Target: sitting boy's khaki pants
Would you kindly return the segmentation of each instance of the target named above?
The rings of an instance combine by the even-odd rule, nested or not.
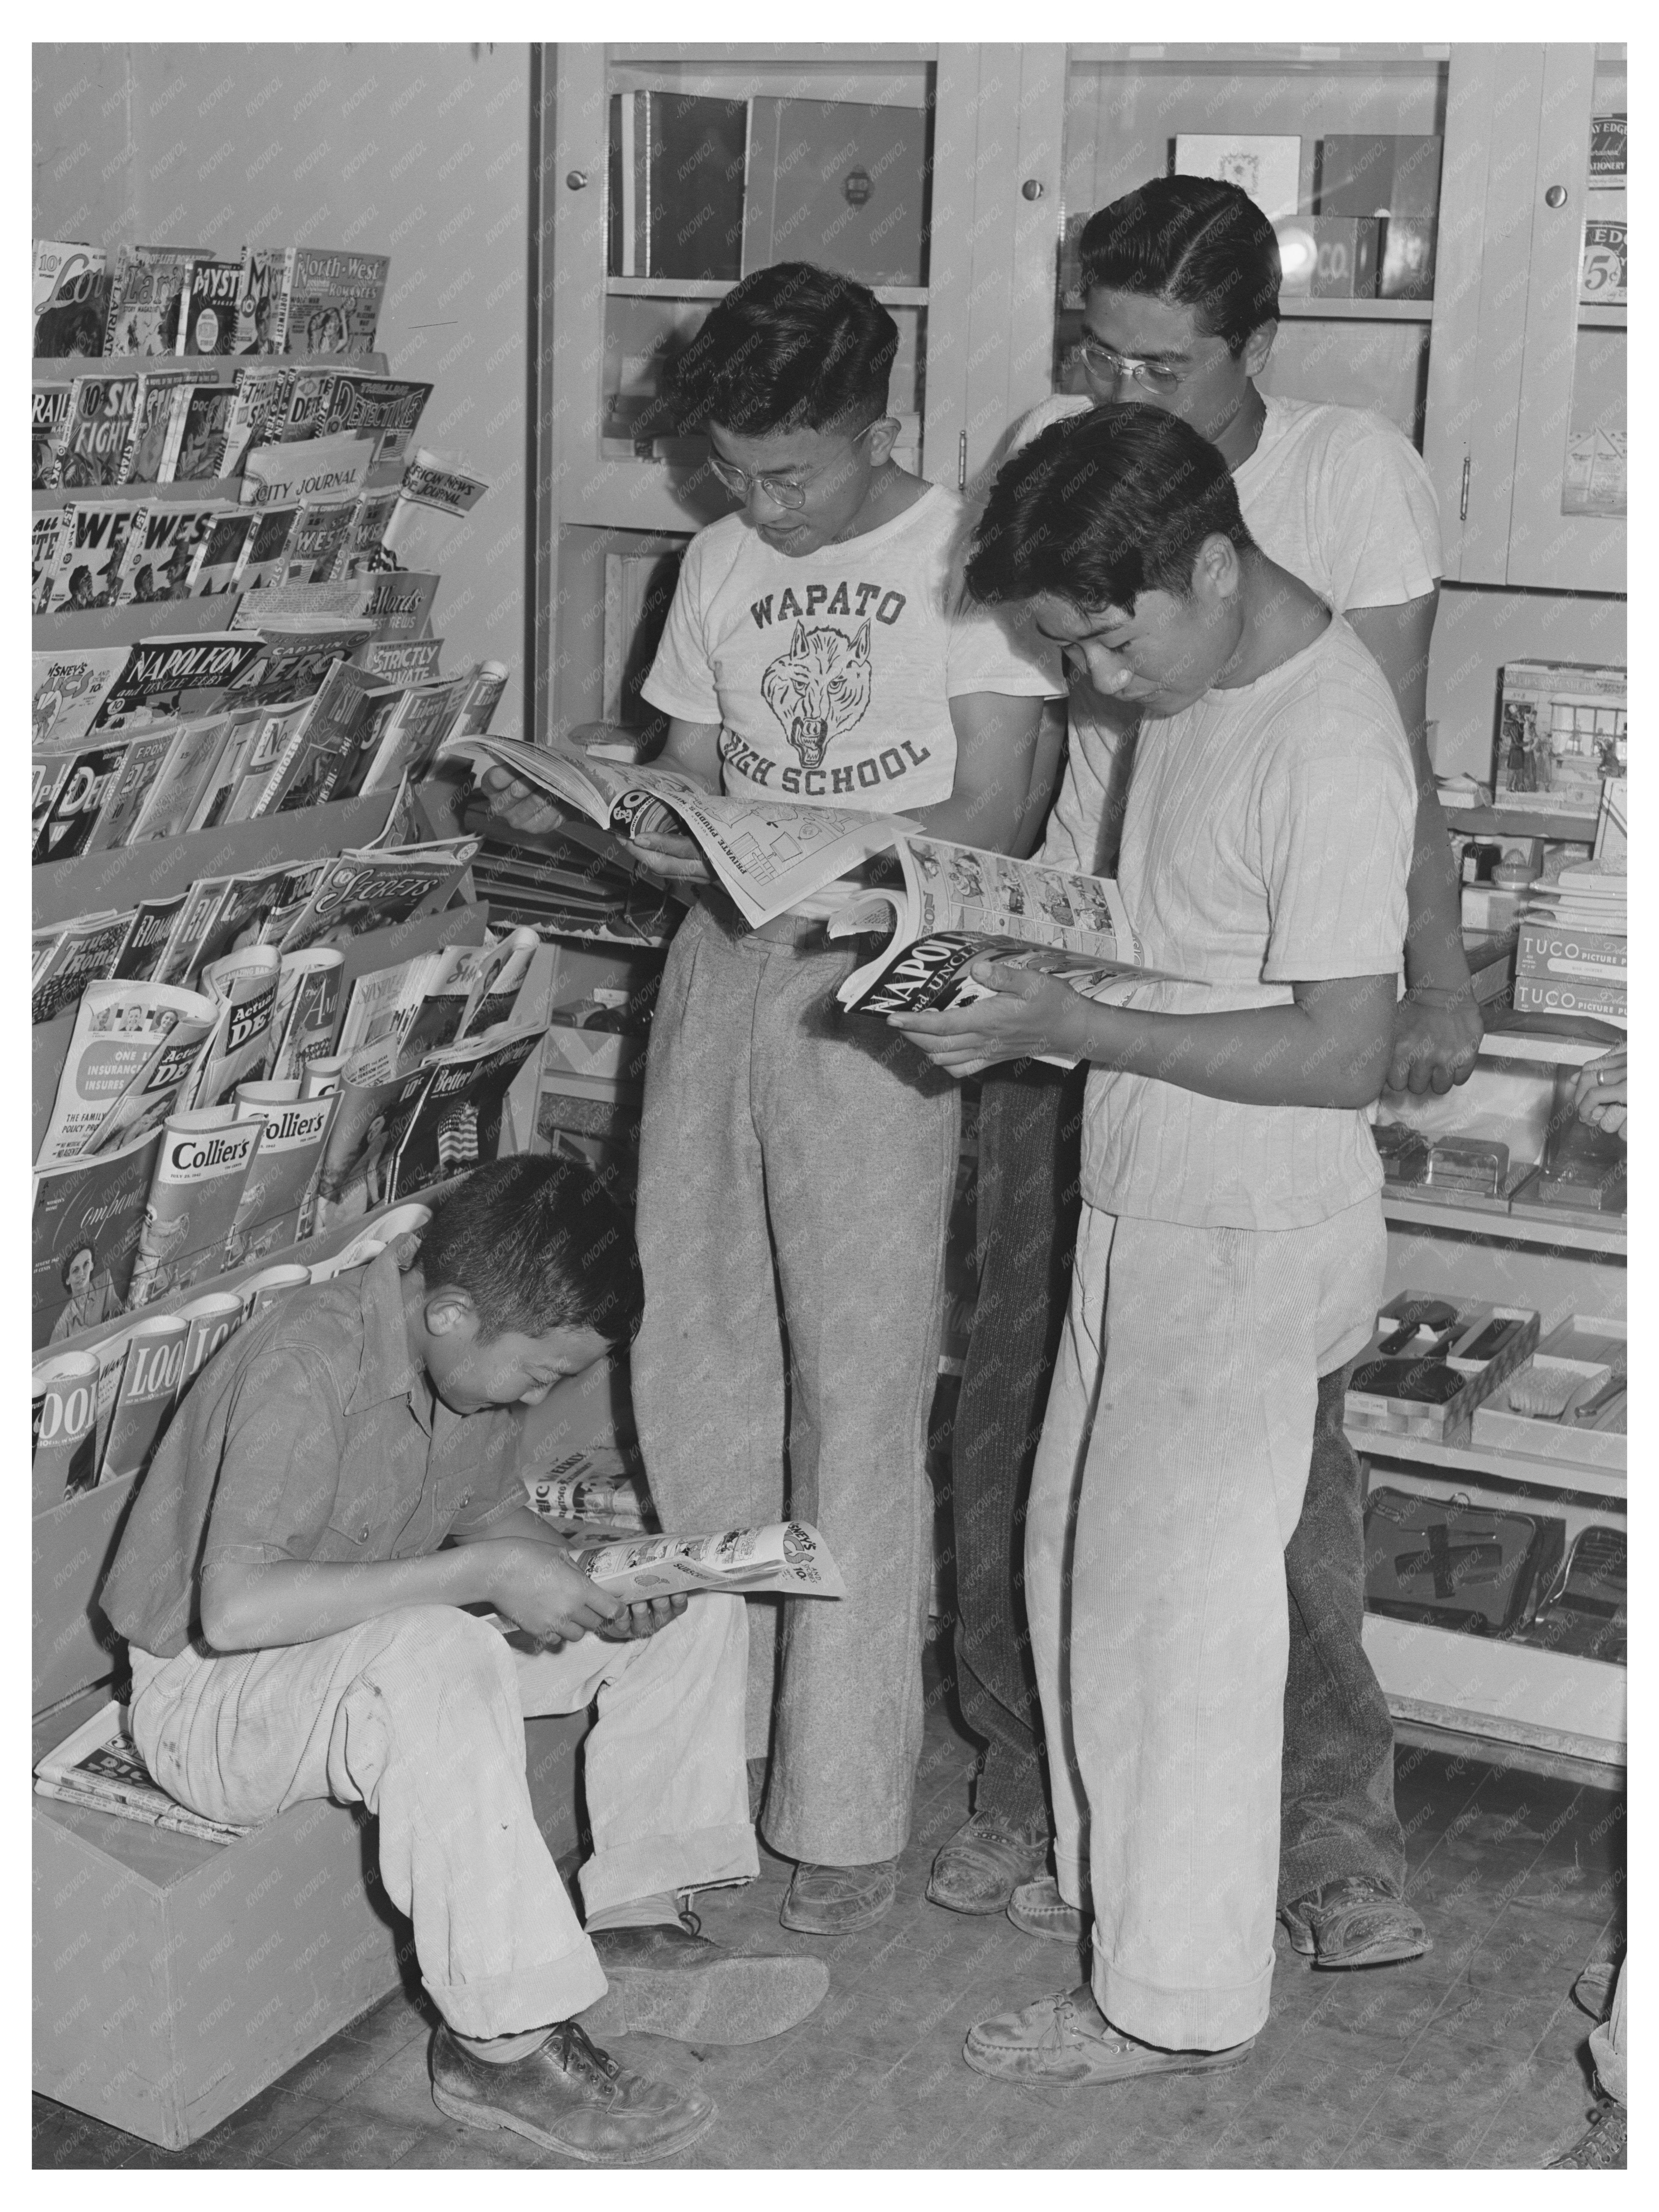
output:
[[[1274,1231],[1195,1227],[1116,1216],[1085,1204],[1077,1243],[1072,1296],[1032,1481],[1026,1528],[1026,1596],[1054,1799],[1057,1880],[1067,1903],[1093,1909],[1094,1996],[1121,2032],[1167,2049],[1223,2049],[1253,2036],[1266,2021],[1272,1974],[1280,1821],[1279,1781],[1289,1634],[1284,1553],[1303,1507],[1320,1376],[1352,1358],[1371,1334],[1383,1282],[1387,1231],[1375,1196],[1312,1226]]]
[[[584,1745],[586,1797],[595,1847],[580,1877],[588,1913],[658,1893],[755,1876],[758,1863],[747,1807],[743,1734],[747,1626],[741,1600],[700,1593],[678,1618],[650,1638],[618,1644],[586,1635],[560,1650],[520,1655],[493,1626],[452,1607],[414,1607],[307,1644],[209,1658],[190,1648],[169,1661],[133,1649],[132,1735],[153,1776],[171,1795],[209,1817],[247,1825],[267,1820],[296,1802],[329,1797],[362,1804],[377,1817],[380,1879],[394,1907],[412,1918],[422,1983],[452,2029],[477,2039],[562,2021],[598,2001],[607,1984],[534,1819],[526,1775],[525,1716],[580,1711],[598,1695],[599,1717]]]

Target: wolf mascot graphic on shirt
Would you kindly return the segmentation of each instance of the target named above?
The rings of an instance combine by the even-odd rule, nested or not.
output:
[[[861,721],[872,696],[871,630],[867,619],[852,638],[833,625],[811,629],[797,620],[787,652],[771,662],[762,675],[761,691],[805,769],[821,768],[830,741]]]

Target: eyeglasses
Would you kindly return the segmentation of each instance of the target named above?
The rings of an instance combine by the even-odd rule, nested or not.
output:
[[[1078,343],[1077,352],[1086,370],[1101,379],[1128,376],[1149,391],[1166,395],[1177,389],[1182,380],[1181,371],[1146,359],[1122,355],[1091,335],[1085,335]]]
[[[754,488],[762,489],[775,504],[790,511],[804,507],[811,485],[834,465],[833,459],[803,479],[782,477],[764,472],[753,475],[710,453],[709,467],[722,483],[746,501]],[[854,435],[848,444],[848,453],[885,417],[878,417]]]

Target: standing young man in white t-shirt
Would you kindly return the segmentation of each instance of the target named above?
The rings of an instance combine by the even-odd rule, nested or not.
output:
[[[1096,1006],[1054,979],[985,959],[973,964],[991,995],[955,1012],[891,1018],[956,1074],[1046,1052],[1088,1060],[1079,1226],[1070,1310],[1032,1482],[1024,1562],[1045,1726],[1079,1785],[1073,1803],[1057,1802],[1056,1865],[1066,1904],[1092,1902],[1092,1980],[981,2022],[966,2039],[967,2063],[995,2077],[1061,2087],[1236,2064],[1266,2021],[1272,1977],[1288,1632],[1284,1553],[1303,1506],[1319,1376],[1352,1358],[1370,1335],[1386,1263],[1381,1166],[1364,1115],[1388,1073],[1416,799],[1405,732],[1381,670],[1346,622],[1250,540],[1223,454],[1167,410],[1114,405],[1051,429],[1004,468],[992,492],[967,574],[976,597],[1022,603],[1104,695],[1134,700],[1142,714],[1117,873],[1149,963],[1173,981],[1139,985],[1125,1006]]]
[[[636,1218],[647,1306],[633,1364],[635,1410],[653,1498],[667,1527],[707,1529],[777,1519],[785,1507],[819,1526],[846,1576],[845,1599],[751,1611],[750,1751],[771,1750],[762,1826],[771,1847],[798,1862],[781,1915],[787,1926],[830,1934],[871,1923],[892,1905],[925,1717],[920,1664],[932,1546],[924,1448],[937,1368],[943,1246],[958,1149],[956,1089],[880,1023],[841,1013],[834,993],[860,957],[799,911],[747,930],[685,839],[657,838],[659,871],[700,887],[670,951],[652,1022]],[[897,424],[885,410],[897,328],[866,287],[805,264],[782,264],[744,279],[710,314],[675,370],[682,427],[707,428],[714,470],[744,504],[691,541],[644,697],[671,720],[663,760],[715,789],[840,808],[905,812],[936,836],[993,849],[1028,851],[1037,825],[1027,812],[1042,701],[1060,692],[1053,653],[1018,643],[1002,620],[959,599],[952,568],[964,503],[893,464]]]
[[[1051,424],[1115,399],[1153,405],[1181,416],[1212,441],[1230,465],[1245,523],[1264,551],[1343,614],[1386,676],[1411,742],[1419,793],[1406,964],[1409,993],[1396,1010],[1389,1084],[1441,1091],[1468,1077],[1481,1032],[1460,939],[1458,887],[1424,739],[1427,660],[1443,562],[1433,489],[1419,457],[1395,425],[1368,410],[1277,398],[1257,389],[1277,332],[1279,252],[1271,223],[1238,188],[1200,178],[1157,179],[1092,216],[1081,237],[1086,316],[1079,349],[1090,392],[1042,404],[1015,430],[1015,452]],[[966,1364],[953,1439],[960,1692],[967,1719],[988,1741],[972,1820],[939,1855],[929,1895],[961,1911],[1008,1910],[1023,1928],[1076,1940],[1079,1923],[1041,1872],[1049,1831],[1030,1665],[1009,1562],[1060,1335],[1075,1206],[1080,1082],[1039,1067],[988,1075],[981,1103],[981,1313]],[[1329,1967],[1413,1957],[1425,1947],[1422,1924],[1403,1899],[1404,1841],[1394,1811],[1392,1722],[1362,1646],[1363,1560],[1358,1466],[1341,1432],[1345,1371],[1322,1377],[1307,1504],[1287,1558],[1291,1609],[1280,1900],[1295,1943]],[[1111,871],[1138,715],[1073,674],[1066,768],[1042,856],[1067,868]],[[1068,1788],[1062,1763],[1051,1763],[1051,1796]]]

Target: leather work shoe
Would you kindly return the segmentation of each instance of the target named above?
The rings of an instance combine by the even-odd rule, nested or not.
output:
[[[514,2132],[556,2153],[591,2164],[632,2165],[675,2155],[701,2137],[717,2117],[714,2101],[700,2091],[645,2079],[594,2046],[576,2021],[553,2026],[540,2048],[511,2064],[492,2064],[472,2057],[442,2025],[434,2032],[430,2060],[434,2104],[448,2117],[469,2127]]]
[[[1044,1874],[1019,1884],[1013,1891],[1006,1908],[1007,1917],[1025,1933],[1077,1945],[1082,1942],[1090,1926],[1087,1914],[1063,1901],[1054,1876]]]
[[[590,1938],[609,1985],[606,1994],[580,2015],[581,2027],[591,2037],[642,2033],[700,2044],[734,2045],[769,2039],[794,2027],[816,2009],[829,1989],[829,1968],[817,1957],[734,1954],[697,1933],[695,1918],[688,1915],[689,1924],[605,1929]]]
[[[896,1860],[850,1866],[832,1866],[801,1862],[797,1864],[780,1912],[781,1924],[798,1932],[837,1936],[876,1923],[891,1909],[896,1893]]]
[[[1017,1887],[1042,1872],[1049,1846],[1045,1821],[1036,1831],[995,1812],[976,1813],[943,1845],[934,1859],[926,1893],[929,1900],[957,1912],[976,1915],[996,1913],[1006,1908]]]
[[[972,2069],[993,2078],[1064,2086],[1107,2084],[1167,2074],[1221,2071],[1242,2063],[1253,2048],[1255,2038],[1220,2051],[1170,2051],[1137,2041],[1115,2030],[1101,2014],[1088,1984],[983,2021],[969,2031],[963,2045],[964,2060]]]
[[[1316,1969],[1342,1969],[1404,1961],[1424,1954],[1432,1944],[1417,1912],[1376,1877],[1354,1875],[1332,1881],[1280,1908],[1293,1950],[1312,1959]]]

